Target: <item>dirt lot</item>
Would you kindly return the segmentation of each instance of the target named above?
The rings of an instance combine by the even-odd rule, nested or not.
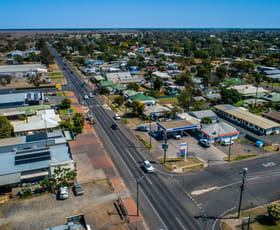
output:
[[[105,183],[101,184],[90,184],[84,185],[84,196],[75,197],[70,189],[69,192],[69,198],[63,201],[57,200],[55,194],[47,194],[23,200],[13,200],[0,206],[0,229],[5,230],[12,229],[16,230],[43,229],[54,226],[64,224],[67,217],[83,213],[85,215],[86,221],[91,227],[93,229],[113,229],[111,230],[120,229],[127,229],[127,224],[121,221],[114,207],[113,202],[117,197],[118,193],[113,193],[108,184]]]

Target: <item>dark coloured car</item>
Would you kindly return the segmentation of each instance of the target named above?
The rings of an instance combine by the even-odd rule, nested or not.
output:
[[[158,138],[159,135],[157,131],[153,130],[152,129],[149,133],[149,135],[150,135],[155,138]]]
[[[149,131],[149,128],[146,126],[142,125],[138,125],[136,129],[140,131],[145,131],[145,132]]]
[[[77,196],[85,194],[84,193],[84,191],[81,184],[75,184],[73,188],[74,194]]]
[[[115,123],[111,125],[111,128],[115,130],[118,129],[117,123],[116,125]]]

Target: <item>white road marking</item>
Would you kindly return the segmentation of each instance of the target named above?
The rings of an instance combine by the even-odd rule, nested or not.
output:
[[[205,193],[210,192],[219,188],[220,187],[215,186],[210,188],[204,189],[202,189],[191,192],[191,195],[201,195]]]

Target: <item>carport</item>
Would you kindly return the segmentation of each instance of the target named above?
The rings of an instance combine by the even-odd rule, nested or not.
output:
[[[194,124],[187,120],[181,119],[180,120],[176,120],[164,122],[158,122],[156,123],[158,127],[158,131],[162,130],[165,133],[181,132],[181,133],[186,130],[189,130],[198,128],[199,127],[195,124]]]

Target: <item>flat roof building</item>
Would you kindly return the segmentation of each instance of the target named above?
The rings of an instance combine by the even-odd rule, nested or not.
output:
[[[56,167],[65,167],[74,170],[74,165],[67,142],[60,129],[53,132],[43,133],[34,135],[17,137],[8,138],[0,140],[0,186],[11,185],[16,185],[25,182],[42,180],[52,175]]]
[[[256,133],[263,135],[279,134],[280,130],[280,123],[275,122],[247,111],[228,104],[224,104],[226,105],[218,105],[213,107],[218,114],[223,117],[230,121],[246,128],[247,129],[251,130]]]

